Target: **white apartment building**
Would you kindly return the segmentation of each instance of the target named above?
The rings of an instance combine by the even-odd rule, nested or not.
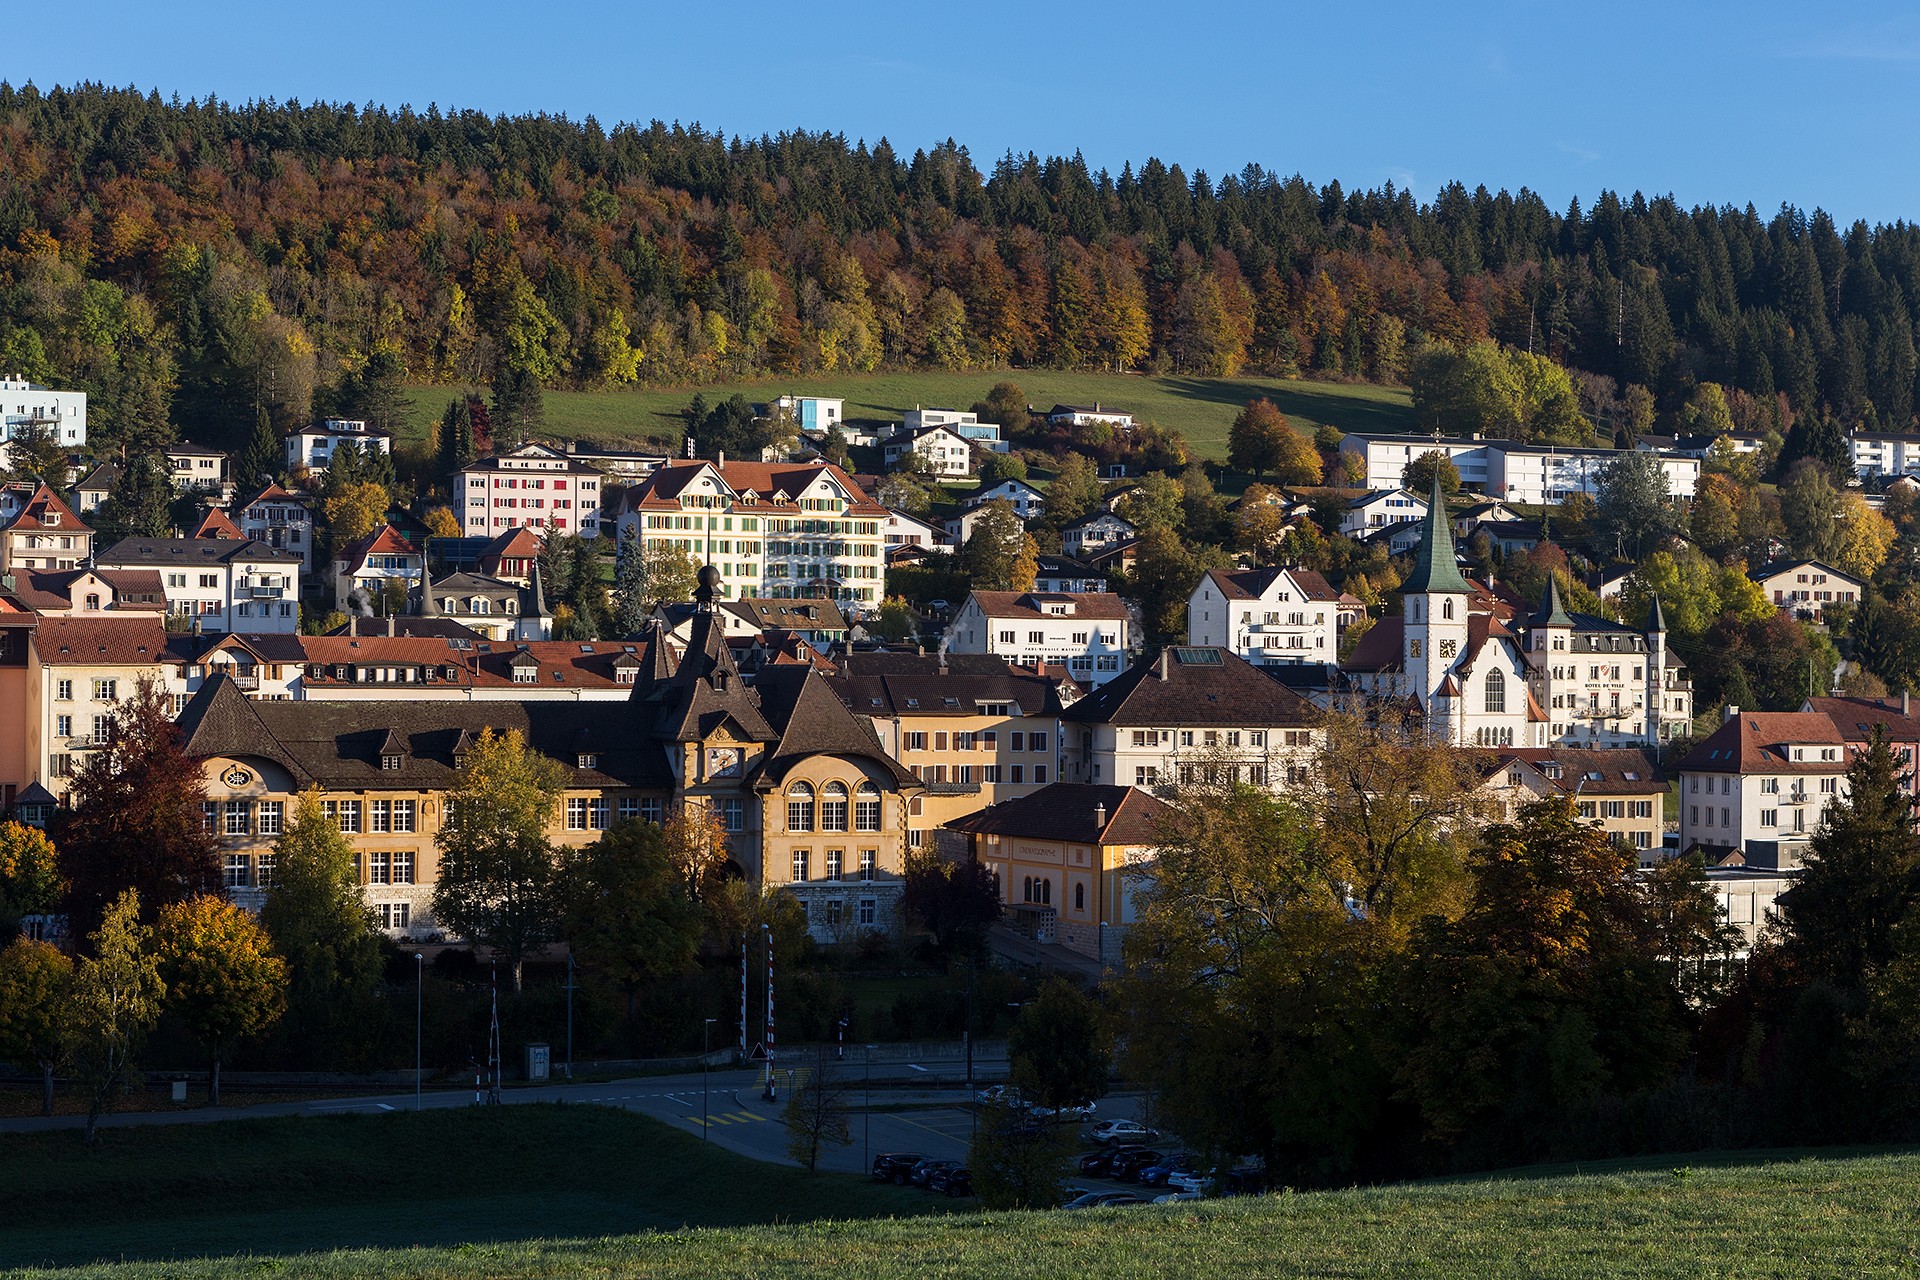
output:
[[[1429,451],[1446,454],[1459,472],[1462,485],[1511,502],[1535,505],[1556,505],[1574,493],[1596,494],[1602,472],[1622,451],[1520,443],[1506,440],[1445,438],[1410,434],[1354,434],[1344,437],[1340,449],[1365,457],[1368,488],[1376,490],[1402,489],[1406,467]],[[1667,476],[1670,495],[1691,499],[1701,473],[1701,459],[1693,456],[1663,452],[1655,454]]]
[[[1676,770],[1679,780],[1680,849],[1699,846],[1715,852],[1739,852],[1749,861],[1776,867],[1798,866],[1798,853],[1823,823],[1829,806],[1846,792],[1846,774],[1852,755],[1831,716],[1817,712],[1761,713],[1728,707],[1722,725],[1682,760]]]
[[[315,542],[314,500],[306,495],[288,491],[277,484],[270,484],[250,499],[236,506],[230,516],[244,536],[272,547],[297,553],[301,559],[303,573],[312,571]]]
[[[944,528],[914,515],[889,508],[883,526],[884,547],[889,551],[902,547],[912,546],[940,552],[949,552],[954,548],[947,542]]]
[[[318,424],[290,432],[285,439],[286,464],[289,471],[325,472],[331,464],[332,457],[343,442],[351,442],[363,454],[372,451],[385,454],[391,452],[391,434],[385,430],[371,426],[363,420],[328,419]],[[251,477],[257,483],[260,477]]]
[[[1238,781],[1280,793],[1309,784],[1313,756],[1323,733],[1317,711],[1305,699],[1219,646],[1168,646],[1151,662],[1142,662],[1061,712],[1066,781],[1153,787]]]
[[[25,700],[26,765],[33,778],[57,795],[63,795],[84,754],[108,745],[112,713],[143,677],[160,678],[168,638],[158,617],[152,613],[102,614],[67,617],[43,617],[29,640]]]
[[[1920,434],[1906,433],[1856,431],[1849,436],[1849,448],[1854,471],[1862,478],[1920,474]]]
[[[42,483],[23,481],[0,485],[0,572],[71,569],[85,562],[92,553],[94,535],[50,487]]]
[[[24,378],[0,376],[0,429],[4,439],[10,441],[33,432],[53,432],[52,438],[63,446],[85,445],[87,438],[87,396],[85,392],[56,390],[34,384]]]
[[[1770,563],[1752,571],[1748,575],[1777,607],[1789,611],[1797,618],[1819,621],[1823,616],[1824,606],[1831,604],[1856,604],[1864,598],[1865,582],[1818,560]]]
[[[1092,405],[1055,404],[1047,413],[1048,422],[1054,425],[1080,426],[1098,424],[1110,425],[1122,430],[1131,430],[1135,425],[1135,418],[1130,412],[1119,411],[1096,403]]]
[[[260,542],[225,539],[160,539],[131,536],[97,557],[97,566],[104,569],[151,569],[162,575],[169,615],[197,623],[204,631],[274,634],[298,632],[301,555]]]
[[[1187,613],[1187,635],[1190,645],[1222,647],[1249,664],[1266,665],[1337,662],[1342,598],[1319,573],[1302,569],[1268,568],[1237,572],[1210,570],[1200,579],[1190,596]]]
[[[479,459],[452,475],[453,508],[467,537],[492,536],[524,527],[538,533],[570,533],[596,539],[601,529],[602,474],[597,470],[549,446],[529,443],[507,453]]]
[[[1079,559],[1088,553],[1128,541],[1138,537],[1138,530],[1130,521],[1111,511],[1102,510],[1084,516],[1070,524],[1062,532],[1063,551]]]
[[[167,447],[165,455],[170,479],[175,489],[185,493],[225,495],[228,488],[229,455],[222,451],[197,445],[188,440]]]
[[[873,501],[838,467],[825,462],[777,463],[689,460],[669,464],[626,492],[616,528],[620,539],[633,529],[643,545],[670,544],[685,550],[699,565],[713,564],[720,572],[722,597],[823,598],[837,601],[851,614],[877,608],[884,592],[886,508]]]
[[[1363,536],[1399,523],[1424,520],[1427,510],[1427,501],[1402,489],[1387,489],[1373,491],[1350,502],[1342,513],[1339,531],[1347,537]]]
[[[1036,518],[1044,511],[1045,498],[1042,492],[1026,482],[1018,479],[1009,479],[992,486],[979,489],[964,500],[963,506],[969,508],[979,507],[996,500],[1007,501],[1023,522]]]
[[[1129,648],[1127,604],[1117,596],[1107,593],[976,592],[971,592],[944,633],[948,652],[959,654],[988,654],[1025,666],[1047,664],[1064,668],[1081,684],[1096,688],[1120,676]]]
[[[889,468],[897,467],[909,454],[916,454],[925,459],[936,476],[968,476],[974,474],[974,446],[952,429],[944,426],[929,426],[904,430],[887,439],[882,446],[885,463]]]
[[[1693,708],[1691,681],[1681,660],[1667,648],[1664,616],[1656,598],[1644,630],[1564,608],[1556,580],[1550,578],[1540,609],[1526,625],[1527,655],[1531,664],[1530,693],[1549,718],[1549,741],[1552,746],[1609,748],[1655,746],[1691,731]]]

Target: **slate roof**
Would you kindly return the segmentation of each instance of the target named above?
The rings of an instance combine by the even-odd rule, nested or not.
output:
[[[1803,559],[1791,561],[1776,561],[1752,570],[1748,573],[1749,578],[1757,582],[1762,582],[1779,574],[1793,572],[1802,568],[1811,568],[1859,586],[1864,585],[1860,579],[1819,560]]]
[[[759,786],[777,785],[790,769],[811,755],[825,754],[849,756],[878,764],[894,777],[897,786],[912,788],[919,781],[885,751],[868,722],[854,717],[822,676],[809,666],[785,665],[762,669],[754,686],[767,720],[781,726],[779,738],[755,782]]]
[[[1874,727],[1884,728],[1890,743],[1920,743],[1920,717],[1901,710],[1898,700],[1883,701],[1877,699],[1834,697],[1815,697],[1807,700],[1805,709],[1829,716],[1842,737],[1850,743],[1864,743],[1870,740]]]
[[[879,653],[847,655],[841,674],[830,682],[834,691],[856,715],[878,717],[935,715],[978,716],[980,702],[1017,703],[1024,715],[1055,715],[1062,709],[1055,681],[1043,676],[1016,673],[1006,662],[988,655],[948,655],[946,674],[941,674],[939,657]]]
[[[1223,646],[1169,646],[1154,660],[1139,662],[1064,711],[1063,719],[1085,723],[1108,723],[1124,726],[1309,726],[1319,722],[1318,712],[1304,698],[1269,678]]]
[[[823,599],[784,599],[753,597],[744,597],[718,606],[753,625],[765,629],[782,629],[800,631],[832,630],[845,631],[849,624],[835,602]]]
[[[970,599],[977,603],[985,616],[993,619],[1052,620],[1072,619],[1109,620],[1125,620],[1128,615],[1125,601],[1113,593],[1082,593],[1004,592],[975,590],[970,593]],[[1063,600],[1071,602],[1071,613],[1063,615],[1048,613],[1041,605],[1049,601],[1058,602]]]
[[[1126,786],[1056,782],[1023,797],[1003,802],[946,823],[950,830],[1076,843],[1107,845],[1151,845],[1160,839],[1160,824],[1174,812],[1173,807],[1144,790]],[[1100,807],[1105,806],[1104,822],[1100,821]]]
[[[1242,571],[1209,570],[1207,575],[1226,600],[1251,600],[1260,598],[1283,573],[1288,575],[1307,599],[1330,602],[1342,600],[1343,594],[1333,588],[1319,572],[1305,569],[1269,567]]]
[[[181,539],[130,537],[121,540],[105,553],[97,557],[97,563],[104,565],[185,566],[228,564],[237,561],[301,564],[300,553],[277,548],[258,540],[231,540],[200,538]]]

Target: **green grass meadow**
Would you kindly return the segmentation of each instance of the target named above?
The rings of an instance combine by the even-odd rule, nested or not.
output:
[[[898,422],[902,413],[917,406],[967,408],[1003,378],[1019,384],[1031,404],[1043,409],[1057,402],[1107,404],[1182,432],[1201,457],[1223,460],[1230,422],[1247,400],[1266,395],[1305,432],[1327,423],[1343,430],[1410,430],[1413,418],[1409,393],[1399,388],[1257,378],[1220,379],[1021,370],[1014,371],[891,373],[815,379],[779,380],[668,390],[551,391],[545,395],[546,434],[612,445],[649,437],[678,441],[682,435],[679,413],[697,391],[713,401],[739,393],[761,402],[785,392],[842,397],[849,419]],[[411,387],[410,435],[421,439],[460,387]]]
[[[519,1106],[497,1110],[257,1121],[105,1131],[98,1151],[84,1151],[76,1133],[0,1137],[0,1276],[197,1277],[425,1277],[445,1280],[792,1277],[1100,1277],[1109,1280],[1228,1276],[1413,1277],[1905,1277],[1920,1269],[1919,1154],[1776,1152],[1616,1163],[1583,1171],[1526,1170],[1492,1178],[1081,1213],[944,1214],[948,1201],[839,1176],[814,1177],[733,1157],[644,1118],[603,1108]]]

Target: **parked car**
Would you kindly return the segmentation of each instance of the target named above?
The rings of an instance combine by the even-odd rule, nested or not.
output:
[[[1151,1149],[1140,1149],[1117,1157],[1108,1165],[1108,1176],[1118,1181],[1136,1181],[1142,1170],[1165,1159],[1166,1153]]]
[[[1200,1198],[1213,1181],[1213,1174],[1190,1171],[1175,1172],[1165,1179],[1165,1184],[1170,1190],[1192,1193],[1193,1198]]]
[[[953,1160],[941,1160],[928,1158],[918,1162],[909,1173],[909,1182],[916,1187],[931,1188],[931,1179],[935,1173],[957,1167],[958,1162]]]
[[[929,1190],[955,1198],[973,1195],[970,1172],[966,1167],[956,1166],[951,1168],[936,1171],[929,1180],[928,1186]]]
[[[1191,1155],[1181,1154],[1155,1163],[1139,1170],[1138,1181],[1145,1186],[1159,1186],[1168,1184],[1171,1175],[1191,1172],[1193,1163]]]
[[[1063,1206],[1082,1196],[1089,1194],[1089,1189],[1085,1187],[1062,1183],[1060,1187],[1059,1203]]]
[[[1036,1119],[1047,1120],[1057,1123],[1067,1123],[1088,1121],[1093,1119],[1095,1112],[1095,1105],[1090,1103],[1056,1109],[1037,1106],[1031,1108],[1029,1113]]]
[[[1131,1120],[1112,1119],[1097,1124],[1089,1135],[1094,1142],[1102,1144],[1135,1143],[1159,1137],[1158,1131]]]
[[[871,1174],[872,1179],[877,1182],[891,1182],[896,1185],[906,1185],[912,1170],[924,1157],[917,1153],[883,1153],[875,1158]]]
[[[1164,1193],[1153,1198],[1152,1203],[1157,1204],[1163,1204],[1184,1201],[1200,1200],[1203,1195],[1198,1191],[1190,1191],[1184,1190]]]
[[[1078,1160],[1078,1170],[1083,1174],[1094,1177],[1109,1176],[1113,1160],[1121,1156],[1146,1149],[1136,1145],[1123,1145],[1089,1153]]]
[[[1244,1167],[1231,1170],[1221,1180],[1221,1194],[1229,1196],[1252,1195],[1263,1194],[1268,1184],[1266,1171],[1262,1168]]]
[[[1064,1204],[1063,1208],[1070,1210],[1106,1207],[1117,1205],[1145,1203],[1141,1198],[1125,1192],[1107,1191],[1092,1191]]]

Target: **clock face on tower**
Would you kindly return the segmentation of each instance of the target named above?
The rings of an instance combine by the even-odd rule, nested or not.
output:
[[[1456,652],[1456,641],[1452,639],[1441,639],[1439,643],[1439,656],[1444,659],[1453,658]]]
[[[742,752],[738,747],[714,747],[708,749],[706,774],[710,778],[721,778],[738,776],[741,768]]]

